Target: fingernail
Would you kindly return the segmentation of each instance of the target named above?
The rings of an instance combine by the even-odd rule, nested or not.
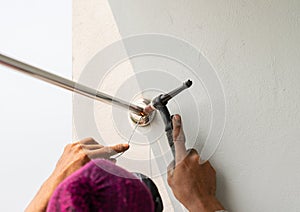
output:
[[[129,144],[122,144],[123,148],[127,148],[125,149],[129,148]]]
[[[174,119],[177,121],[181,120],[180,119],[178,115],[177,115],[173,117],[175,118]]]

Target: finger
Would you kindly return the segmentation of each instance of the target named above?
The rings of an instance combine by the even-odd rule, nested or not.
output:
[[[97,144],[91,144],[87,145],[86,144],[82,145],[82,148],[86,150],[95,150],[105,147],[103,145]]]
[[[93,138],[89,137],[90,138],[85,138],[78,142],[85,145],[89,145],[98,144]]]
[[[99,149],[95,150],[88,151],[88,156],[92,158],[108,158],[118,153],[126,151],[129,147],[129,145],[127,144],[118,144],[114,146],[106,146]]]
[[[175,153],[176,151],[175,158],[175,162],[178,163],[183,160],[186,156],[187,154],[185,144],[185,137],[182,126],[181,117],[177,114],[175,115],[174,115],[172,120],[173,126],[173,140],[175,148]]]
[[[144,108],[144,113],[149,114],[156,109],[151,105],[149,105]]]
[[[125,151],[129,149],[129,144],[119,144],[109,147],[112,148],[116,153],[120,153]]]

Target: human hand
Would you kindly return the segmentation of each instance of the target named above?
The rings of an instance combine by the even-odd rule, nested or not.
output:
[[[86,138],[78,142],[72,143],[66,146],[62,155],[58,161],[55,168],[53,172],[50,176],[44,183],[34,198],[31,202],[26,209],[26,212],[37,211],[46,211],[49,199],[56,188],[64,179],[83,166],[87,163],[92,159],[99,158],[104,158],[109,159],[109,157],[115,154],[126,151],[129,147],[129,144],[119,144],[110,147],[101,145],[97,143],[94,139],[90,138]]]
[[[129,144],[118,144],[114,146],[104,146],[99,144],[92,138],[86,138],[81,141],[69,144],[65,147],[64,151],[61,157],[57,163],[56,167],[52,175],[63,180],[65,178],[83,166],[91,160],[89,159],[102,158],[108,159],[112,156],[118,153],[124,152],[129,148]]]
[[[191,149],[193,150],[186,151],[185,142],[185,137],[182,126],[181,119],[179,115],[174,115],[172,122],[173,122],[173,138],[175,149],[175,160],[169,165],[168,170],[168,183],[172,190],[175,196],[188,210],[193,211],[212,211],[224,209],[218,201],[215,196],[216,190],[216,173],[214,169],[208,161],[200,165],[200,157],[195,149]]]

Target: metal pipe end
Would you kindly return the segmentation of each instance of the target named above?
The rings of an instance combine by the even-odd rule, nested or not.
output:
[[[191,87],[192,83],[192,81],[190,79],[183,84],[185,84],[187,88]]]
[[[151,109],[151,104],[150,106],[151,101],[143,98],[141,98],[134,101],[134,104],[139,106],[143,108],[145,108],[143,113],[137,114],[133,112],[129,112],[129,117],[131,121],[135,124],[137,124],[142,127],[149,125],[154,118],[156,113],[157,112],[153,109]]]

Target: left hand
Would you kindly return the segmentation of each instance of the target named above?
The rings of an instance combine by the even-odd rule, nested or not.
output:
[[[118,144],[114,146],[104,146],[99,144],[92,138],[86,138],[81,141],[69,144],[65,147],[64,151],[61,157],[57,163],[56,167],[52,175],[53,175],[62,179],[61,181],[83,166],[91,160],[89,159],[102,158],[109,159],[113,155],[128,150],[129,146],[128,144]]]
[[[129,146],[128,144],[118,144],[114,146],[104,146],[97,143],[93,138],[87,138],[80,141],[73,143],[69,144],[66,146],[62,155],[58,161],[55,168],[53,172],[50,176],[44,183],[34,198],[31,202],[26,209],[26,212],[37,211],[46,211],[47,206],[49,200],[57,186],[66,178],[79,169],[87,163],[92,159],[99,158],[104,158],[109,159],[113,155],[128,150]]]

